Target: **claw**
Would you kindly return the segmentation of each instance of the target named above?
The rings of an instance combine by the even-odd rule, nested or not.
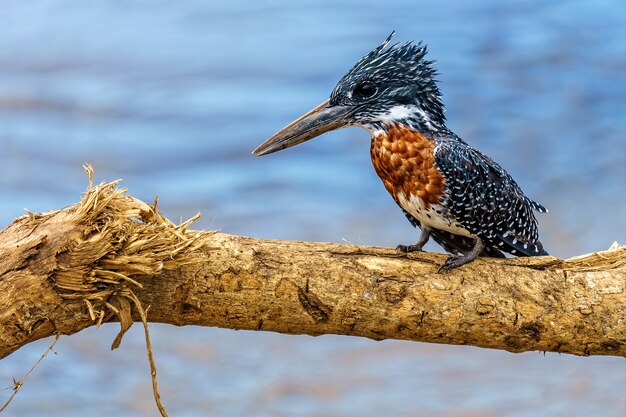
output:
[[[405,253],[420,251],[422,251],[422,245],[416,245],[418,244],[412,245],[405,245],[399,244],[396,248],[397,251]]]
[[[485,249],[485,245],[481,239],[477,237],[474,246],[472,250],[466,254],[462,256],[452,256],[448,257],[444,263],[438,269],[438,273],[456,268],[472,261]]]
[[[446,272],[457,267],[462,265],[466,263],[465,257],[457,256],[451,256],[446,259],[446,261],[438,268],[437,272],[439,273]]]
[[[396,250],[404,253],[415,252],[420,252],[423,250],[423,246],[428,242],[430,234],[430,229],[426,226],[422,225],[421,233],[418,242],[412,245],[397,245]]]

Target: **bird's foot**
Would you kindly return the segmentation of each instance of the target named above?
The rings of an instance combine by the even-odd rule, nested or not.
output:
[[[470,262],[475,258],[467,255],[461,256],[454,255],[447,258],[445,262],[438,268],[437,272],[440,273],[451,270],[458,267]]]
[[[448,271],[468,263],[474,260],[485,248],[485,244],[481,239],[477,237],[473,248],[471,251],[463,255],[453,255],[447,258],[445,262],[438,269],[438,273],[441,273],[443,271]]]
[[[423,245],[413,244],[415,245],[403,245],[401,244],[396,247],[396,251],[407,253],[419,251],[421,252],[423,247]]]

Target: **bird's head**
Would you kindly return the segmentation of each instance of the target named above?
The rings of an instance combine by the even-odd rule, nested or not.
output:
[[[427,48],[421,43],[414,44],[410,42],[400,45],[396,44],[387,48],[393,32],[383,43],[359,60],[342,78],[331,93],[330,98],[280,130],[254,150],[253,154],[259,156],[275,152],[298,144],[311,139],[329,131],[348,126],[362,126],[374,134],[379,131],[386,131],[391,124],[400,124],[422,132],[437,130],[443,128],[445,120],[444,112],[435,78],[436,72],[431,61],[425,59]]]

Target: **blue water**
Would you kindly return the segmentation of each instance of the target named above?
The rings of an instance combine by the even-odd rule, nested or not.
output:
[[[29,210],[46,211],[75,203],[88,183],[80,164],[92,163],[98,181],[122,178],[132,194],[150,202],[158,193],[161,211],[174,220],[204,213],[196,227],[259,237],[391,245],[412,242],[418,237],[381,185],[369,163],[368,133],[355,128],[331,133],[295,148],[264,158],[253,158],[249,152],[275,130],[326,98],[342,73],[395,29],[397,41],[424,40],[437,64],[451,129],[504,165],[528,194],[551,210],[540,218],[541,239],[552,254],[567,257],[605,248],[625,238],[625,5],[616,1],[492,1],[302,2],[80,2],[0,2],[0,225]],[[530,353],[517,355],[490,350],[328,336],[318,338],[201,328],[151,325],[164,400],[172,416],[507,416],[624,416],[626,366],[623,359]],[[116,353],[107,351],[117,327],[106,326],[60,340],[55,354],[39,366],[6,415],[33,416],[146,416],[155,414],[140,328],[134,328]],[[10,385],[11,379],[27,370],[50,341],[31,344],[0,363],[0,384]]]

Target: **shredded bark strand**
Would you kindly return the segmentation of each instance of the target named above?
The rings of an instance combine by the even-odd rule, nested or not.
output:
[[[53,352],[56,344],[60,337],[60,334],[57,334],[51,344],[41,356],[21,379],[17,380],[14,379],[12,387],[9,387],[14,390],[11,395],[0,409],[0,413],[4,412],[18,393],[23,386],[26,380],[43,359],[51,352]]]

